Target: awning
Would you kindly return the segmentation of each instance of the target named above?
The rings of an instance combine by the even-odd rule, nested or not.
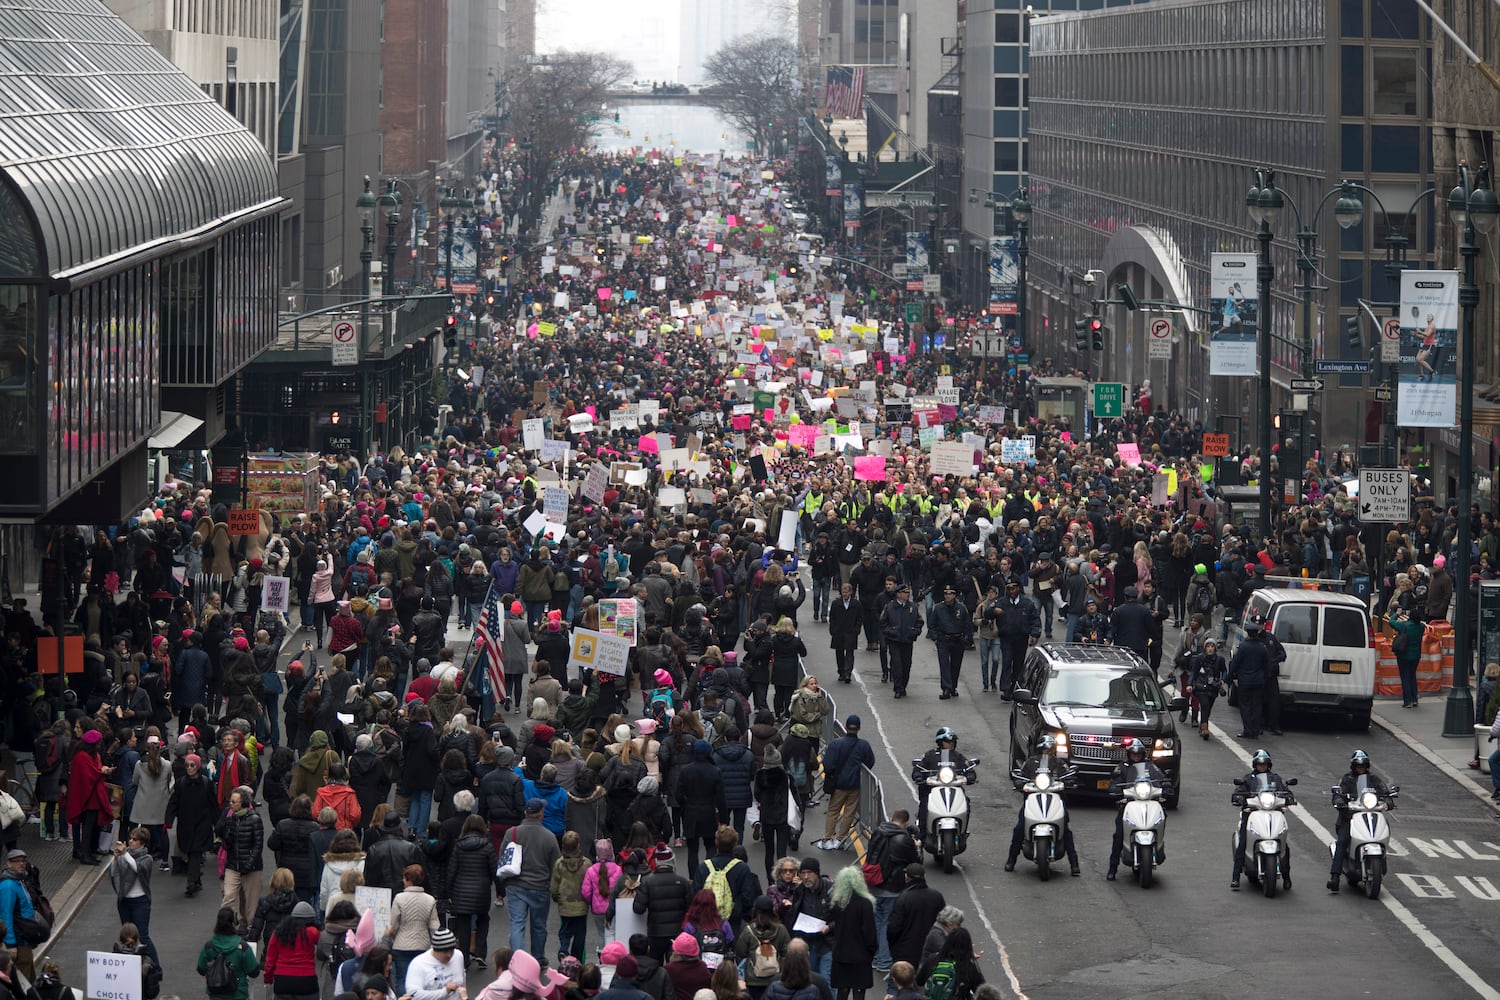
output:
[[[166,450],[174,448],[204,424],[203,420],[184,413],[164,410],[161,414],[162,418],[162,425],[148,440],[148,448],[152,450]]]

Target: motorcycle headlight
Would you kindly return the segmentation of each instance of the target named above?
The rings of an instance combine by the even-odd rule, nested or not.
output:
[[[1361,795],[1360,804],[1363,809],[1370,810],[1375,809],[1378,803],[1378,797],[1372,790],[1367,790]]]
[[[1134,791],[1137,798],[1142,799],[1146,799],[1150,797],[1152,790],[1152,784],[1148,781],[1143,780],[1135,782]]]
[[[955,770],[950,766],[944,766],[938,770],[938,778],[940,782],[946,784],[955,781]]]
[[[1052,780],[1049,774],[1041,773],[1036,776],[1034,780],[1034,784],[1039,791],[1046,791],[1052,786]]]
[[[1276,804],[1276,797],[1275,793],[1267,790],[1258,793],[1258,800],[1259,804],[1262,809],[1273,809]]]
[[[1068,737],[1066,732],[1058,731],[1052,734],[1054,741],[1054,750],[1057,755],[1065,757],[1068,753]]]

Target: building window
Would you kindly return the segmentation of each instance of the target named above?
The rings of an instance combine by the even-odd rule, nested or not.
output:
[[[1351,117],[1362,117],[1364,113],[1364,50],[1362,46],[1346,45],[1341,47],[1341,74],[1340,79],[1341,101],[1341,115]]]
[[[1371,126],[1372,173],[1385,173],[1415,174],[1419,172],[1420,158],[1420,129],[1414,126]]]
[[[995,96],[994,107],[998,109],[1017,108],[1020,104],[1020,81],[1018,77],[997,77],[995,81]]]
[[[1340,0],[1340,33],[1345,38],[1364,38],[1364,0]],[[1377,1],[1377,7],[1382,5]]]
[[[997,11],[995,17],[995,42],[999,44],[1020,42],[1021,38],[1021,26],[1022,16],[1014,11]]]
[[[1374,38],[1386,38],[1419,41],[1423,36],[1418,18],[1418,10],[1415,3],[1407,2],[1394,3],[1390,2],[1376,2],[1372,7],[1369,29],[1369,37]]]
[[[1020,156],[1021,144],[1017,142],[1005,141],[995,141],[994,146],[994,172],[999,173],[1016,173],[1021,171],[1021,160]]]
[[[1419,50],[1407,48],[1375,48],[1370,49],[1371,79],[1371,115],[1386,115],[1415,116],[1419,114],[1419,67],[1418,62]]]

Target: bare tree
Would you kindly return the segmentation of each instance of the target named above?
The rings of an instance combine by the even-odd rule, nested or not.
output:
[[[798,50],[794,43],[781,35],[743,36],[727,44],[709,58],[705,67],[708,84],[701,92],[724,116],[751,136],[761,151],[772,150],[776,141],[785,138],[793,127],[800,109],[802,91]]]
[[[606,53],[587,51],[560,51],[542,56],[508,74],[504,84],[502,119],[506,130],[529,152],[529,180],[532,189],[525,214],[533,216],[538,206],[537,197],[552,185],[552,172],[572,150],[590,146],[596,126],[606,113],[610,93],[631,76],[633,65]]]

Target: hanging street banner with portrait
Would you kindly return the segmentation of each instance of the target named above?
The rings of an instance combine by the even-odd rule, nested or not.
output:
[[[905,258],[908,276],[926,274],[929,269],[929,234],[921,232],[907,232],[905,236],[906,242],[906,254]]]
[[[989,252],[989,298],[988,311],[990,315],[1018,315],[1019,272],[1020,268],[1018,242],[1014,236],[997,236],[991,238]]]
[[[1456,423],[1457,337],[1459,314],[1458,294],[1459,276],[1457,271],[1406,270],[1401,273],[1400,306],[1400,352],[1397,406],[1397,421],[1400,426],[1451,427]]]
[[[1256,297],[1256,255],[1252,253],[1216,253],[1211,254],[1210,297],[1210,376],[1254,376],[1258,374],[1258,301]]]
[[[844,214],[844,226],[848,229],[860,228],[862,222],[863,204],[863,188],[861,184],[851,182],[844,185],[843,192]]]

